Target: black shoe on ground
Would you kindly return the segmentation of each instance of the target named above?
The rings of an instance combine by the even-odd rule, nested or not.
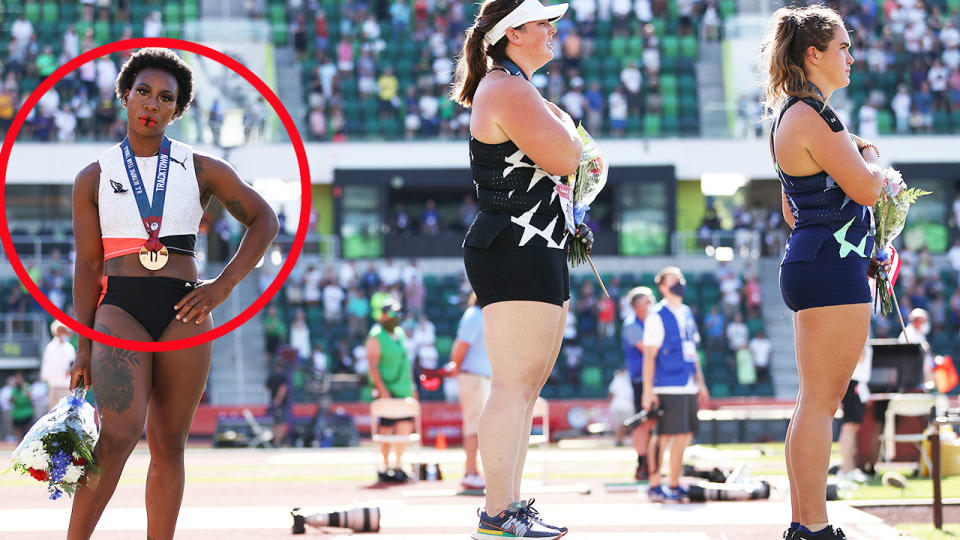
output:
[[[797,530],[792,538],[795,540],[848,540],[842,530],[838,528],[836,529],[829,525],[824,529],[815,534],[810,532],[803,528]]]
[[[292,534],[305,534],[305,518],[300,512],[300,507],[296,507],[291,510],[291,514],[293,518]]]
[[[395,479],[394,481],[398,483],[402,483],[406,482],[410,480],[410,478],[405,472],[402,468],[396,468],[392,470]]]

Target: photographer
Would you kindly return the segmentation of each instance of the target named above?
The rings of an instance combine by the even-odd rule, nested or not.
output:
[[[643,346],[644,352],[642,408],[649,410],[656,405],[664,410],[657,422],[657,438],[651,445],[652,464],[650,468],[648,497],[654,501],[681,501],[688,498],[686,490],[679,486],[684,451],[691,441],[698,425],[697,410],[706,404],[709,394],[700,368],[696,349],[700,339],[695,320],[689,307],[682,303],[685,290],[685,280],[679,267],[671,266],[663,269],[656,275],[655,280],[663,299],[648,316],[644,322]],[[660,485],[660,465],[664,449],[671,446],[670,481],[668,488]]]

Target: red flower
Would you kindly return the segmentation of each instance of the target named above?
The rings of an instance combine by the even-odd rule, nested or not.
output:
[[[44,470],[38,470],[33,468],[29,468],[29,473],[35,480],[40,481],[46,481],[48,478],[48,473]]]
[[[85,459],[81,457],[75,457],[77,458],[73,458],[72,463],[77,466],[84,466],[86,463]]]

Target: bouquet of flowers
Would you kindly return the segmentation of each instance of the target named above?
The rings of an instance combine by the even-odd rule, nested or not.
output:
[[[608,169],[608,165],[604,160],[595,141],[580,123],[577,129],[582,145],[582,154],[580,163],[576,172],[568,176],[566,185],[557,185],[557,190],[560,196],[561,205],[566,221],[566,226],[571,235],[576,234],[577,226],[583,223],[590,205],[606,184]],[[576,266],[588,260],[588,254],[582,242],[571,242],[568,258],[572,266]]]
[[[884,172],[884,176],[881,193],[873,208],[876,227],[874,251],[873,256],[882,263],[889,258],[893,240],[902,232],[910,206],[920,197],[932,193],[918,188],[908,188],[899,171],[888,167]],[[879,304],[879,312],[885,316],[892,311],[895,299],[892,295],[892,286],[890,278],[882,268],[877,272],[875,304]]]
[[[22,474],[28,474],[39,482],[46,482],[51,500],[56,500],[66,493],[72,496],[76,491],[83,476],[89,472],[98,473],[93,454],[93,450],[99,437],[99,428],[96,423],[94,408],[84,400],[85,390],[80,386],[73,394],[60,400],[55,407],[36,422],[13,452],[11,469]]]

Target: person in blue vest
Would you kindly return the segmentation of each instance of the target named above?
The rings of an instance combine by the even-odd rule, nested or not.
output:
[[[633,390],[634,411],[638,412],[643,409],[642,403],[643,391],[643,347],[644,321],[656,300],[653,291],[648,287],[640,286],[630,290],[627,297],[634,312],[623,321],[621,335],[626,368],[629,374]],[[648,480],[649,470],[647,454],[653,422],[647,421],[634,429],[632,433],[633,444],[638,456],[635,474],[635,479],[639,481]]]
[[[685,280],[681,270],[673,265],[659,271],[654,280],[663,298],[648,315],[644,322],[643,343],[644,347],[642,408],[648,410],[656,406],[664,411],[657,421],[657,438],[651,443],[648,497],[654,501],[680,501],[688,499],[686,490],[679,485],[684,451],[691,441],[698,425],[697,412],[699,407],[704,406],[710,397],[699,364],[697,350],[700,338],[691,309],[683,303]],[[660,471],[663,452],[669,446],[671,450],[669,485],[665,488],[661,484]]]

